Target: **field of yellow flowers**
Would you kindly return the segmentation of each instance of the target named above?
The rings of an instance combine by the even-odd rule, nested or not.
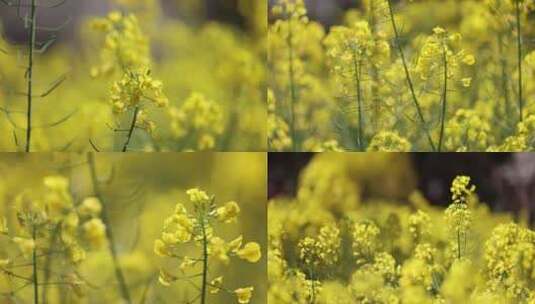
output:
[[[0,304],[166,304],[535,304],[535,153],[448,153],[444,152],[535,152],[535,0],[0,0]]]
[[[431,204],[417,187],[415,172],[412,167],[409,154],[370,153],[364,154],[322,153],[315,156],[300,173],[295,193],[275,196],[268,204],[268,303],[339,304],[366,303],[444,303],[527,304],[535,303],[535,231],[528,229],[525,220],[516,221],[512,214],[495,212],[477,198],[478,189],[469,176],[460,174],[451,181],[450,196],[444,207]]]
[[[0,151],[185,151],[208,150],[243,151],[266,151],[265,65],[266,1],[234,1],[226,6],[236,20],[227,22],[207,17],[208,1],[167,1],[165,9],[158,0],[118,0],[98,2],[105,10],[101,15],[87,14],[68,19],[74,4],[69,1],[33,1],[1,0],[0,9],[6,19],[0,44]],[[18,39],[9,39],[7,33],[19,33]]]
[[[328,5],[335,6],[342,1],[275,0],[271,6],[268,34],[268,137],[270,151],[505,151],[533,151],[535,88],[535,2],[527,0],[439,0],[417,1],[372,0],[352,1],[336,11],[338,15],[321,22],[309,17],[309,9],[320,10]]]
[[[4,154],[0,156],[0,303],[201,303],[265,303],[267,286],[266,277],[266,155],[261,153],[235,154],[127,154],[64,154]]]

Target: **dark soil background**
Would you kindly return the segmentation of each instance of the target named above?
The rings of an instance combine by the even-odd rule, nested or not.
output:
[[[509,211],[517,213],[523,207],[530,211],[532,222],[535,218],[534,212],[535,208],[535,154],[527,153],[411,153],[410,157],[418,180],[418,187],[429,201],[434,204],[438,204],[449,201],[450,193],[449,189],[451,182],[455,176],[462,174],[471,176],[474,184],[477,185],[477,192],[482,201],[486,202],[494,211]],[[308,163],[315,153],[269,153],[268,160],[268,192],[270,198],[280,195],[295,195],[300,172]],[[360,157],[356,153],[354,157]]]
[[[55,27],[70,19],[70,23],[58,35],[61,41],[71,41],[75,39],[77,24],[87,15],[95,16],[104,15],[110,10],[111,5],[109,0],[66,0],[61,6],[51,9],[42,8],[38,10],[38,20],[40,25],[51,27]],[[204,2],[204,11],[198,16],[193,16],[197,19],[225,22],[245,29],[246,25],[244,18],[240,14],[238,8],[238,0],[197,0]],[[9,41],[18,42],[25,41],[27,34],[24,28],[23,23],[17,15],[17,9],[8,7],[0,2],[0,15],[1,27],[5,30],[5,35]],[[163,13],[166,17],[182,19],[186,22],[196,22],[191,20],[192,18],[179,10],[177,4],[181,0],[160,0]],[[41,0],[37,1],[43,5],[53,3],[58,3],[62,0]],[[26,10],[22,9],[20,15],[24,18]],[[29,0],[20,0],[23,5],[29,2]],[[265,1],[263,0],[250,0],[253,1]]]

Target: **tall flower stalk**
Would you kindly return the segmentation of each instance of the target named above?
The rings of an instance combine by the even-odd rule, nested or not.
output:
[[[347,98],[355,106],[351,107],[356,109],[356,117],[351,114],[347,119],[353,124],[356,120],[356,144],[357,150],[362,151],[366,150],[366,130],[369,129],[368,122],[372,119],[365,119],[365,109],[367,105],[374,102],[371,97],[365,97],[364,93],[366,77],[370,71],[373,75],[377,70],[376,66],[386,62],[386,58],[390,58],[390,49],[387,43],[373,36],[373,34],[367,21],[353,22],[350,26],[339,26],[333,27],[324,42],[327,48],[327,55],[329,59],[329,64],[333,74],[337,77],[338,90],[343,98]]]
[[[12,111],[6,108],[0,108],[0,110],[7,116],[9,121],[14,128],[23,130],[25,140],[23,150],[28,153],[34,148],[32,145],[33,132],[36,127],[33,123],[34,109],[34,104],[37,98],[44,98],[56,90],[66,79],[66,75],[62,75],[55,80],[42,92],[36,94],[35,83],[35,54],[40,54],[45,53],[50,46],[55,42],[56,35],[64,26],[68,24],[68,21],[57,27],[48,27],[38,26],[37,17],[38,8],[50,9],[58,7],[64,4],[66,0],[53,4],[38,4],[38,0],[32,0],[25,4],[20,0],[16,1],[6,0],[0,0],[0,4],[16,9],[18,17],[24,21],[24,27],[27,35],[27,39],[25,48],[27,52],[27,62],[24,68],[25,72],[24,74],[26,87],[24,91],[14,93],[18,96],[23,96],[26,100],[26,109],[21,111]],[[73,112],[55,121],[38,126],[38,128],[49,128],[57,126],[68,120],[75,112]],[[19,126],[11,119],[10,115],[14,113],[24,115],[26,119],[25,127]],[[52,32],[52,35],[44,41],[37,41],[37,31],[48,32]],[[28,10],[28,14],[24,18],[20,16],[23,7]],[[16,146],[20,146],[15,131],[13,134]],[[1,50],[2,54],[8,52]]]
[[[508,71],[508,64],[504,49],[504,34],[500,31],[497,35],[497,41],[500,60],[501,76],[500,74],[501,80],[501,87],[504,100],[504,120],[509,124],[510,122],[507,113],[510,113],[510,108],[509,87],[507,71]]]
[[[208,280],[208,258],[209,260],[208,251],[208,240],[206,223],[207,219],[205,217],[205,211],[203,210],[200,214],[199,219],[200,224],[201,222],[202,242],[202,246],[203,250],[202,255],[202,280],[201,285],[202,283],[201,298],[201,304],[206,304],[206,299],[208,283],[207,278]]]
[[[467,236],[472,224],[472,213],[468,207],[468,201],[475,192],[475,186],[470,184],[470,177],[466,176],[457,176],[453,181],[451,186],[452,202],[445,211],[445,216],[451,232],[453,233],[454,237],[453,245],[454,253],[457,259],[461,259],[465,253],[467,248]]]
[[[36,241],[36,229],[35,224],[33,224],[32,229],[32,239],[34,243],[34,245],[32,251],[32,275],[33,279],[32,279],[34,294],[34,304],[38,304],[39,302],[39,286],[37,260],[37,250],[35,245]]]
[[[363,141],[364,132],[363,127],[364,129],[363,114],[362,97],[361,74],[361,70],[362,70],[360,61],[358,60],[356,50],[353,50],[353,65],[354,69],[355,89],[356,93],[355,95],[357,105],[358,119],[358,123],[357,144],[360,151],[364,151],[364,145]]]
[[[305,36],[304,32],[309,23],[306,7],[303,0],[279,0],[272,6],[272,14],[279,19],[270,27],[273,31],[268,34],[273,36],[269,43],[272,43],[280,38],[280,46],[282,51],[279,55],[281,60],[276,64],[280,69],[281,78],[285,82],[281,82],[281,86],[287,87],[288,102],[284,106],[287,113],[284,115],[287,121],[289,128],[289,134],[292,140],[291,147],[292,151],[298,151],[301,147],[302,135],[298,130],[298,122],[297,111],[300,100],[300,92],[304,67],[303,66],[302,57],[304,52],[303,47]]]
[[[448,119],[448,93],[454,88],[454,84],[458,84],[464,88],[470,87],[472,82],[472,77],[463,77],[464,73],[463,66],[471,66],[475,64],[475,56],[466,53],[463,49],[456,50],[455,47],[461,39],[461,35],[457,33],[449,33],[444,29],[436,26],[433,30],[433,34],[426,38],[419,55],[417,63],[414,69],[417,74],[423,82],[424,89],[429,92],[440,96],[439,109],[440,128],[438,142],[438,151],[441,152],[444,146],[445,126]]]
[[[297,142],[295,122],[295,111],[297,100],[297,92],[295,82],[294,59],[293,40],[293,36],[292,21],[289,17],[288,24],[288,37],[287,41],[288,51],[288,65],[289,79],[290,101],[290,133],[292,140],[292,149],[294,152],[298,150],[298,146]]]
[[[442,48],[443,60],[443,83],[442,98],[442,102],[440,120],[440,131],[438,147],[438,152],[441,152],[442,150],[443,141],[445,125],[447,109],[447,103],[448,81],[448,66],[447,49],[444,44]]]
[[[515,0],[515,12],[516,30],[517,38],[516,36],[517,48],[517,62],[518,84],[518,95],[519,117],[520,123],[523,119],[523,86],[522,63],[522,43],[521,20],[521,0]]]
[[[181,202],[176,205],[174,214],[165,219],[161,238],[156,240],[154,244],[154,251],[158,256],[176,259],[181,262],[179,268],[181,275],[176,275],[162,268],[159,275],[160,284],[167,287],[176,282],[185,281],[195,286],[200,294],[186,302],[205,304],[210,303],[209,294],[215,294],[221,291],[234,295],[241,304],[249,303],[252,297],[253,287],[248,287],[231,290],[224,287],[223,276],[209,278],[214,273],[208,268],[216,262],[229,263],[231,257],[235,256],[252,263],[258,262],[261,257],[260,245],[254,242],[250,242],[243,245],[243,237],[240,236],[233,240],[228,242],[214,235],[215,223],[234,223],[240,211],[239,205],[235,202],[231,201],[220,207],[216,207],[215,196],[210,196],[204,191],[195,188],[187,191],[190,202],[193,206],[193,212],[189,212]],[[201,252],[195,257],[184,256],[180,253],[181,245],[192,243],[201,247]],[[200,277],[200,287],[192,280]],[[195,272],[190,275],[185,274],[188,269]],[[192,270],[200,263],[200,270]]]
[[[90,175],[92,183],[93,188],[94,196],[102,202],[103,202],[101,218],[107,228],[106,231],[106,236],[109,242],[109,246],[112,259],[114,266],[114,270],[116,279],[119,285],[119,289],[122,299],[128,304],[132,303],[131,297],[129,291],[123,271],[119,263],[117,250],[114,236],[107,209],[107,204],[104,203],[103,196],[100,189],[96,165],[95,156],[92,152],[87,154],[87,159],[90,171]]]
[[[436,151],[436,147],[432,139],[425,119],[417,96],[415,90],[412,78],[411,77],[401,42],[399,33],[397,25],[395,20],[392,3],[392,0],[387,0],[390,19],[394,33],[395,37],[395,42],[399,54],[401,59],[405,74],[406,81],[410,91],[413,102],[416,109],[420,124],[424,132],[432,151]]]
[[[92,21],[91,27],[105,35],[101,52],[102,61],[100,65],[94,66],[91,70],[91,76],[95,78],[120,73],[121,78],[113,82],[110,91],[110,103],[112,107],[113,113],[117,115],[117,121],[113,130],[125,135],[125,139],[118,145],[117,149],[122,152],[126,152],[131,149],[132,141],[136,129],[140,129],[152,136],[156,125],[147,115],[148,106],[166,107],[169,102],[163,91],[163,82],[152,77],[149,40],[143,32],[139,21],[135,15],[117,12],[111,12],[106,18],[98,18]],[[131,113],[127,126],[122,126],[122,115]]]
[[[31,146],[32,124],[32,114],[33,74],[33,70],[34,50],[36,35],[36,15],[37,11],[36,0],[32,0],[31,2],[28,32],[29,39],[28,40],[28,62],[26,75],[27,79],[27,110],[26,141],[25,152],[30,152]]]

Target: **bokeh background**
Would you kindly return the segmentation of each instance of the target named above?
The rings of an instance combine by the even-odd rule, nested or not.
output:
[[[304,0],[308,11],[308,16],[313,20],[319,21],[323,24],[328,26],[341,23],[344,17],[345,12],[350,9],[362,7],[362,0]],[[437,2],[430,5],[440,5],[440,2],[460,2],[456,0],[448,0],[444,1],[440,0],[431,2]],[[269,6],[273,5],[278,0],[269,0]],[[393,0],[392,3],[397,6],[401,1],[397,0]],[[431,9],[430,9],[430,14],[435,14]],[[428,6],[431,3],[427,3]]]
[[[458,174],[471,176],[473,184],[477,186],[477,194],[481,201],[489,205],[494,212],[510,212],[518,216],[522,210],[527,210],[533,224],[535,217],[535,155],[528,153],[375,153],[346,153],[342,156],[335,153],[318,154],[314,153],[269,153],[268,170],[269,174],[268,191],[270,198],[289,196],[295,196],[299,184],[300,176],[314,158],[318,163],[331,161],[346,164],[346,169],[360,186],[364,186],[361,192],[363,199],[373,198],[398,200],[401,204],[405,203],[407,196],[415,190],[419,190],[431,204],[438,206],[447,206],[450,202],[450,183]]]
[[[262,18],[258,15],[266,15],[265,6],[260,5],[262,1],[224,0],[159,0],[154,2],[160,5],[162,13],[161,18],[170,18],[182,20],[192,24],[207,21],[217,21],[226,23],[240,28],[247,32],[258,29],[255,27],[261,27],[260,21],[253,18]],[[66,19],[71,18],[74,24],[79,24],[86,16],[103,15],[116,7],[112,1],[104,0],[95,0],[93,1],[66,1],[65,4],[53,10],[49,10],[39,15],[42,23],[50,25],[57,24],[57,22]],[[0,16],[4,28],[8,37],[18,41],[23,41],[27,35],[16,16],[11,9],[1,9]],[[60,34],[61,37],[73,38],[75,31],[71,26]],[[247,4],[247,2],[258,2],[258,4]],[[30,1],[22,1],[23,4]]]
[[[181,202],[190,208],[185,191],[190,188],[197,187],[216,195],[216,202],[223,203],[234,199],[242,208],[236,224],[215,224],[215,234],[229,241],[242,234],[245,241],[257,241],[262,247],[263,258],[256,264],[247,263],[235,258],[226,266],[216,263],[210,266],[211,276],[224,275],[224,285],[232,290],[239,287],[254,286],[254,293],[251,303],[265,303],[266,291],[266,204],[267,156],[262,153],[179,153],[148,154],[134,153],[126,155],[100,153],[95,155],[99,174],[103,189],[120,259],[134,302],[138,303],[144,292],[148,290],[146,303],[174,303],[195,297],[197,290],[184,281],[175,283],[170,287],[164,287],[156,281],[161,266],[172,267],[168,261],[155,255],[153,248],[154,241],[160,237],[164,219],[173,214],[176,203]],[[93,194],[85,155],[64,153],[54,154],[0,154],[0,216],[5,216],[11,229],[16,230],[16,220],[13,205],[14,197],[26,189],[38,189],[42,187],[43,176],[60,174],[70,178],[72,195],[77,199]],[[80,298],[74,296],[72,290],[49,287],[51,297],[48,303],[59,303],[57,291],[63,292],[65,303],[119,303],[118,292],[108,249],[105,245],[100,251],[88,251],[86,260],[80,265],[80,274],[92,285],[84,287],[85,296]],[[15,294],[18,302],[2,295],[9,291],[5,275],[0,275],[0,303],[29,303],[32,292],[31,288],[22,289]],[[236,303],[235,296],[221,292],[208,297],[209,303]],[[9,242],[3,237],[0,241],[0,256],[5,257]],[[184,254],[193,254],[194,248],[190,245],[184,247]]]

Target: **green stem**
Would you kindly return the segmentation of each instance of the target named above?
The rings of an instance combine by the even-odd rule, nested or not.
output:
[[[503,48],[503,34],[500,32],[498,35],[498,48],[500,60],[501,70],[501,85],[503,93],[504,99],[504,107],[505,113],[504,120],[507,121],[509,120],[510,101],[509,99],[508,78],[507,73],[508,67],[507,62],[507,58],[505,55]]]
[[[32,124],[32,115],[33,73],[33,63],[34,57],[33,57],[35,41],[36,37],[36,10],[37,12],[36,0],[32,0],[31,4],[29,25],[28,56],[28,65],[26,74],[27,80],[27,112],[26,141],[25,152],[30,152],[31,146]]]
[[[108,240],[116,278],[119,284],[119,288],[121,295],[122,299],[128,304],[132,304],[131,299],[124,275],[122,269],[119,264],[118,256],[117,251],[115,245],[113,231],[110,222],[107,209],[107,204],[104,204],[103,198],[98,182],[95,159],[93,153],[87,153],[87,160],[89,165],[92,184],[93,186],[93,192],[96,198],[98,198],[102,203],[102,208],[101,217],[106,227],[106,235]]]
[[[362,103],[361,80],[360,82],[361,70],[360,63],[357,58],[357,54],[355,49],[353,47],[353,62],[354,70],[355,86],[357,103],[358,117],[358,125],[357,144],[360,151],[363,151],[364,147],[363,146],[363,136]]]
[[[315,286],[315,282],[312,277],[311,295],[311,299],[310,304],[314,304],[315,302],[315,295],[316,293],[315,288],[316,290]]]
[[[392,5],[392,0],[387,0],[388,5],[391,23],[393,28],[396,43],[399,54],[401,58],[408,86],[411,93],[412,99],[416,109],[421,125],[423,129],[426,134],[427,139],[432,149],[432,151],[436,151],[435,145],[433,142],[429,132],[427,126],[421,107],[415,92],[413,82],[411,77],[402,47],[400,43],[399,34],[396,22],[395,22],[393,10]]]
[[[461,240],[460,231],[457,231],[457,235],[458,251],[458,259],[461,259]]]
[[[439,139],[438,148],[438,152],[442,152],[442,148],[446,118],[447,102],[448,77],[448,71],[447,52],[446,47],[447,46],[443,45],[443,57],[444,73],[443,77],[444,77],[443,81],[444,83],[442,95],[441,119],[441,123]]]
[[[517,51],[518,67],[517,65],[518,73],[518,94],[519,116],[520,123],[523,119],[523,96],[522,81],[523,83],[522,76],[522,47],[521,28],[520,5],[520,0],[516,0],[516,20],[517,42]]]
[[[289,30],[287,41],[288,46],[289,74],[290,103],[290,130],[292,142],[292,149],[295,153],[298,149],[297,138],[296,139],[295,116],[295,108],[297,100],[297,94],[295,84],[294,56],[293,43],[293,38],[292,21],[291,16],[288,20],[288,32]]]
[[[32,269],[33,275],[33,279],[34,299],[34,304],[38,304],[39,302],[39,290],[38,285],[39,287],[38,279],[37,258],[36,239],[36,233],[35,224],[32,228],[32,239],[34,242],[34,247],[32,251],[32,261],[33,271]]]
[[[136,106],[134,110],[133,116],[132,119],[128,132],[127,138],[125,142],[121,151],[123,152],[127,152],[128,148],[129,145],[135,129],[138,115],[140,110],[139,106]]]
[[[207,285],[208,263],[208,242],[206,232],[206,228],[204,220],[204,217],[201,217],[202,236],[203,238],[203,258],[202,263],[203,261],[202,278],[201,300],[201,304],[205,304],[206,302],[206,294],[208,283]]]
[[[310,292],[311,292],[310,296],[310,300],[309,304],[315,304],[316,300],[316,284],[315,275],[312,267],[309,268],[311,283],[311,288]]]
[[[376,132],[379,130],[380,118],[381,118],[380,111],[380,97],[378,92],[379,78],[379,69],[375,64],[371,64],[370,71],[371,69],[372,82],[371,87],[371,91],[373,106],[373,120],[371,119],[369,120],[373,122],[373,127]],[[372,35],[375,42],[377,43],[380,41],[377,37],[377,23],[375,13],[375,1],[370,1],[369,22]]]
[[[41,302],[45,304],[47,303],[48,293],[48,289],[46,286],[48,283],[50,279],[51,273],[51,268],[53,261],[53,255],[47,255],[44,263],[44,267],[43,282],[44,284],[41,296]],[[51,244],[53,249],[55,247],[57,242],[56,243],[60,230],[60,226],[56,225],[53,230]]]

